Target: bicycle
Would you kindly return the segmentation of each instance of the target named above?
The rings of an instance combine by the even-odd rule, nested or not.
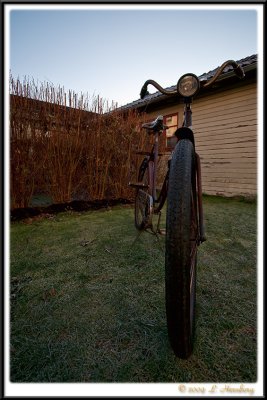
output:
[[[243,78],[245,74],[241,66],[231,59],[222,64],[213,77],[208,81],[202,81],[194,74],[185,74],[179,79],[175,90],[163,89],[155,80],[147,80],[142,87],[140,94],[142,99],[149,94],[147,90],[148,84],[152,85],[164,95],[180,95],[184,101],[184,116],[182,126],[176,130],[177,143],[168,162],[167,172],[158,196],[156,189],[158,157],[165,154],[159,152],[159,136],[167,127],[163,122],[163,116],[159,116],[152,122],[143,124],[142,127],[149,133],[154,135],[154,143],[150,152],[139,151],[135,153],[145,155],[138,172],[138,181],[128,184],[136,189],[135,202],[135,225],[138,231],[150,230],[156,234],[165,234],[165,294],[167,325],[169,340],[174,353],[181,358],[186,359],[192,354],[195,331],[196,285],[197,250],[199,245],[206,240],[202,200],[201,166],[199,154],[196,153],[194,135],[192,128],[192,113],[191,106],[193,97],[198,93],[200,89],[210,87],[218,78],[227,66],[231,65],[238,78]],[[166,232],[160,228],[161,211],[165,203],[167,198],[166,225]],[[156,230],[153,226],[152,215],[159,215]]]

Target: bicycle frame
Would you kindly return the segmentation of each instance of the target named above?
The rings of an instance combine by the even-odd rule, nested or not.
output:
[[[154,132],[154,143],[151,152],[147,157],[148,169],[148,191],[153,200],[153,214],[159,215],[166,201],[168,189],[168,180],[171,160],[168,161],[168,168],[158,197],[156,188],[158,163],[159,153],[159,132]],[[199,155],[195,151],[196,161],[197,195],[198,203],[198,213],[199,229],[200,243],[206,240],[205,236],[204,221],[202,198],[202,190],[201,167],[200,159]],[[178,139],[187,138],[194,144],[194,135],[191,129],[192,125],[192,117],[191,102],[187,100],[184,107],[184,120],[181,128],[178,128],[175,134]]]
[[[166,175],[159,195],[157,198],[157,192],[156,188],[157,176],[158,162],[159,154],[158,150],[159,146],[159,134],[160,133],[156,132],[154,138],[155,138],[153,147],[150,155],[148,161],[148,168],[149,174],[148,172],[149,182],[149,192],[153,199],[153,202],[154,208],[156,203],[159,203],[158,207],[154,209],[154,214],[158,214],[162,208],[165,202],[167,195],[167,181],[166,176],[167,178],[168,172]]]
[[[159,134],[157,131],[154,135],[155,140],[151,151],[146,157],[147,162],[148,166],[148,191],[150,195],[153,199],[153,214],[159,214],[164,204],[167,197],[168,180],[169,168],[164,179],[163,185],[162,185],[159,196],[157,196],[156,181],[157,183],[157,176],[158,160],[159,156],[164,155],[164,154],[159,153],[158,148],[159,148],[158,144],[159,140]],[[141,152],[137,152],[137,154],[144,154]],[[156,203],[158,205],[156,208]]]

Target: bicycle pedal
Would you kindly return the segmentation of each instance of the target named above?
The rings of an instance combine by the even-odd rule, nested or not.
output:
[[[129,186],[137,188],[139,188],[148,189],[146,188],[150,187],[142,182],[131,182],[130,181]]]

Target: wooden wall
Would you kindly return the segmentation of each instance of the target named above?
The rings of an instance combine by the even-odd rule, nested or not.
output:
[[[201,158],[202,170],[203,192],[207,194],[217,195],[254,197],[257,192],[257,100],[256,83],[238,85],[237,87],[217,92],[195,99],[192,107],[193,111],[193,127],[197,151]],[[157,112],[149,113],[149,117],[160,114],[165,115],[179,111],[179,127],[182,123],[183,113],[182,104],[179,105],[157,110]]]
[[[197,150],[201,158],[202,166],[203,188],[205,193],[210,194],[222,194],[227,196],[240,195],[255,195],[257,190],[257,107],[256,84],[251,84],[242,86],[233,90],[228,90],[213,96],[204,98],[195,104],[194,113],[194,128]]]

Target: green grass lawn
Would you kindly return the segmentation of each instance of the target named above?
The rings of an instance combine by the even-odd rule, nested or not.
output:
[[[206,227],[208,240],[199,248],[197,292],[197,326],[194,354],[187,360],[180,360],[174,356],[168,341],[165,315],[164,288],[164,238],[144,233],[137,239],[133,223],[133,208],[118,206],[111,209],[81,213],[68,212],[41,219],[27,220],[11,224],[11,382],[251,382],[257,381],[256,286],[257,247],[256,204],[205,196],[204,203]]]

